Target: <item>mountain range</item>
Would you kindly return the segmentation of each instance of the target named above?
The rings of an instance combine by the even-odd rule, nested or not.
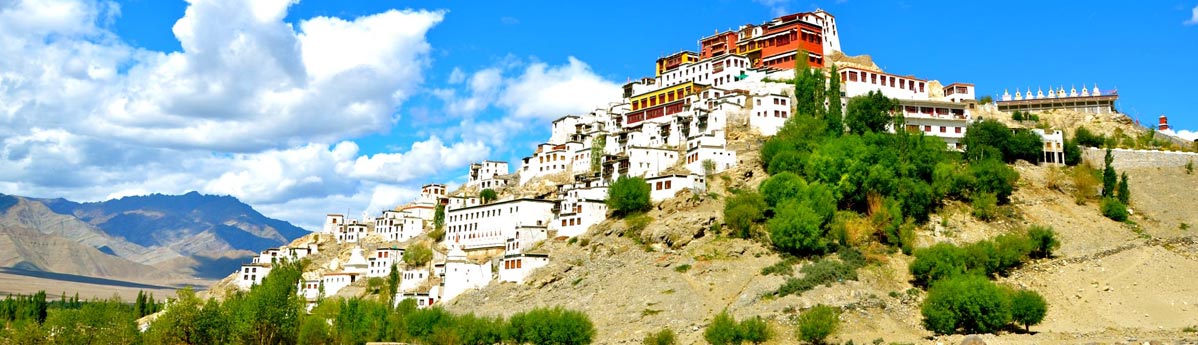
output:
[[[137,280],[181,279],[186,278],[215,279],[226,276],[260,250],[288,243],[309,232],[287,222],[269,218],[233,197],[206,195],[193,192],[182,195],[161,195],[133,196],[99,202],[80,203],[64,199],[40,199],[0,194],[0,267],[29,272],[44,272],[77,276]]]

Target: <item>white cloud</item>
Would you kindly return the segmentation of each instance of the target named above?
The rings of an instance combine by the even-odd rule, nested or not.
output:
[[[498,98],[497,105],[506,108],[514,117],[541,120],[554,119],[563,115],[585,112],[618,99],[621,94],[621,87],[617,84],[607,80],[594,73],[587,64],[573,57],[568,57],[568,64],[554,67],[538,62],[528,65],[520,76],[508,81]]]
[[[1192,25],[1198,25],[1198,6],[1195,6],[1192,10],[1191,18],[1182,23],[1187,26]]]
[[[1187,130],[1183,129],[1183,130],[1174,131],[1171,129],[1162,132],[1190,141],[1198,140],[1198,131]]]
[[[772,15],[777,16],[784,16],[782,15],[790,14],[787,10],[787,6],[790,0],[753,0],[756,2],[770,9]]]
[[[102,0],[0,1],[0,192],[39,197],[65,197],[83,202],[150,193],[176,194],[191,191],[235,196],[269,215],[313,228],[329,210],[380,211],[416,195],[408,185],[429,182],[443,170],[462,168],[470,160],[484,158],[490,149],[479,141],[442,141],[439,137],[415,143],[406,151],[365,154],[351,139],[368,133],[385,132],[397,123],[396,109],[421,88],[431,49],[424,34],[443,19],[443,12],[396,10],[355,18],[317,17],[299,21],[294,27],[282,21],[294,0],[193,0],[172,29],[183,50],[167,53],[130,47],[106,27],[120,14],[117,3]],[[480,80],[469,83],[483,91],[494,81]]]

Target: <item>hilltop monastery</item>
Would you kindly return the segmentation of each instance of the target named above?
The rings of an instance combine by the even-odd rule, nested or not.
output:
[[[814,68],[831,67],[827,55],[842,50],[834,16],[822,10],[783,16],[699,39],[700,52],[683,51],[655,60],[655,75],[624,84],[623,95],[586,113],[565,115],[551,122],[551,138],[535,147],[513,170],[506,161],[485,161],[470,165],[466,184],[453,194],[442,184],[425,184],[418,199],[371,219],[351,220],[340,214],[327,215],[320,237],[356,245],[345,264],[333,263],[327,273],[300,282],[300,293],[310,301],[333,294],[358,280],[389,275],[392,269],[401,269],[402,282],[396,300],[414,299],[421,308],[450,300],[466,291],[498,282],[522,283],[532,271],[547,264],[552,258],[529,249],[545,239],[577,236],[607,217],[607,185],[623,175],[645,177],[654,202],[671,198],[684,189],[703,190],[706,176],[739,165],[736,152],[727,147],[726,132],[730,125],[745,127],[767,136],[775,134],[793,114],[793,85],[781,81],[793,78],[793,68],[800,62]],[[976,104],[973,84],[957,83],[941,86],[935,82],[847,64],[839,67],[842,101],[876,90],[900,102],[906,130],[943,138],[950,149],[959,149]],[[429,231],[438,207],[444,208],[444,236],[440,245],[448,251],[423,267],[406,267],[401,259],[405,250],[397,247],[363,248],[355,243],[374,234],[397,244]],[[300,248],[273,248],[265,251],[238,272],[237,286],[244,288],[260,283],[275,261],[300,259],[319,250],[315,244]],[[527,198],[504,197],[484,203],[478,194],[481,189],[503,190],[563,176],[570,182],[558,183],[553,197]]]

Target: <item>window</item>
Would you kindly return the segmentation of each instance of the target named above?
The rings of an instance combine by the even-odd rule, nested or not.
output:
[[[931,132],[931,126],[927,125],[924,126],[924,131],[927,132]]]
[[[954,127],[955,131],[955,133],[962,133],[962,127]]]
[[[667,189],[671,189],[671,182],[673,182],[668,180],[666,181],[665,182],[665,188]]]
[[[940,129],[940,133],[946,133],[946,127],[944,126],[940,126],[939,131]]]

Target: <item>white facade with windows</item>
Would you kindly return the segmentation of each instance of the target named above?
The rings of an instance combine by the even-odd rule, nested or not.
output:
[[[522,253],[516,254],[505,255],[501,262],[499,270],[499,280],[503,282],[513,282],[521,285],[531,272],[538,268],[548,265],[549,261],[548,255],[542,254],[527,254]]]
[[[517,228],[528,226],[546,227],[553,216],[554,201],[534,199],[515,199],[483,205],[461,208],[448,211],[446,218],[446,234],[443,243],[448,246],[459,246],[466,250],[485,248],[503,248],[506,239],[515,237]]]
[[[701,190],[705,188],[705,180],[701,175],[668,175],[655,177],[646,179],[646,181],[649,185],[650,189],[650,198],[652,202],[657,202],[671,198],[684,189]]]
[[[237,287],[243,290],[248,290],[255,285],[260,285],[265,276],[269,274],[271,270],[271,266],[269,264],[259,263],[254,263],[250,264],[243,264],[238,272]]]

